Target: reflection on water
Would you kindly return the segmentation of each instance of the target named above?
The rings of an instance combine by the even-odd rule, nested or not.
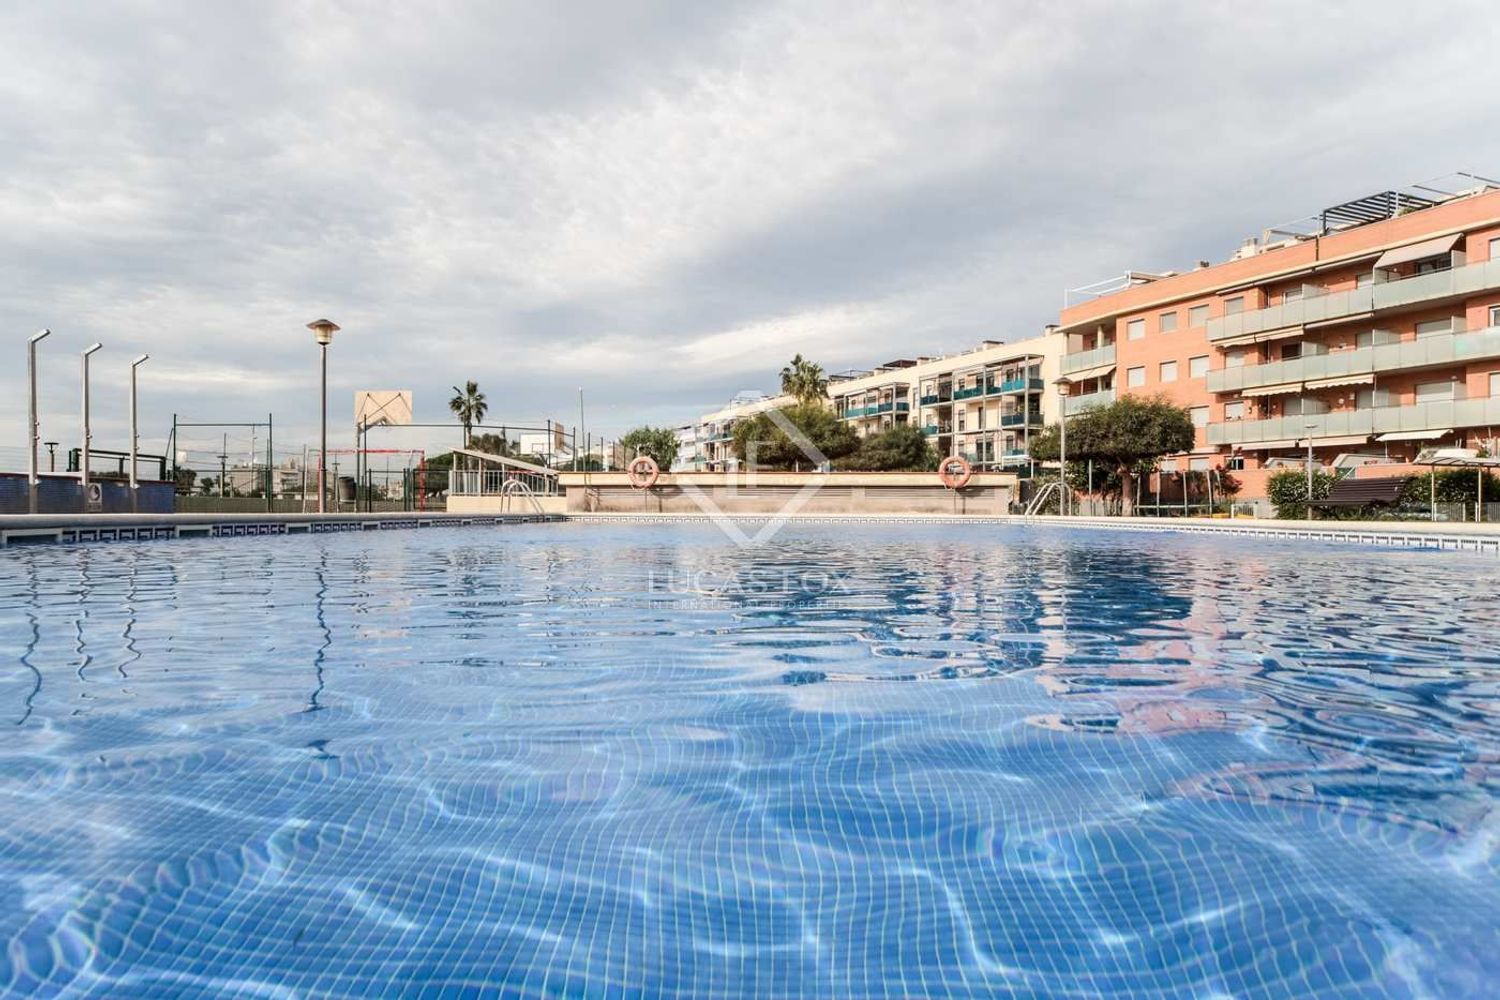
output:
[[[522,528],[17,550],[0,561],[0,630],[14,666],[0,673],[0,993],[350,995],[425,985],[438,995],[501,984],[517,995],[1172,996],[1483,996],[1500,967],[1500,811],[1496,811],[1500,699],[1494,559],[1449,553],[1385,552],[1257,541],[978,526],[789,528],[761,549],[739,550],[709,527],[541,525]]]

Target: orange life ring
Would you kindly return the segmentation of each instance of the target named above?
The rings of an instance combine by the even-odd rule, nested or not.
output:
[[[973,470],[969,461],[961,456],[948,456],[939,465],[939,475],[945,486],[951,490],[961,489],[969,482],[973,474]]]
[[[660,473],[658,465],[650,456],[641,455],[632,460],[627,467],[627,475],[632,487],[639,489],[648,489],[656,483]]]

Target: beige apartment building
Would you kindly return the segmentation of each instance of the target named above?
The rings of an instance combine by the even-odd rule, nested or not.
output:
[[[829,377],[828,403],[862,438],[908,422],[922,429],[941,455],[963,455],[981,470],[999,470],[1029,465],[1026,453],[1030,437],[1058,415],[1055,386],[1067,340],[1050,327],[1042,336],[1012,344],[987,340],[969,352],[895,360],[870,370],[842,372]],[[700,417],[696,424],[678,428],[679,454],[676,471],[722,471],[733,466],[733,428],[739,421],[766,410],[792,405],[792,397],[741,393],[728,406]]]

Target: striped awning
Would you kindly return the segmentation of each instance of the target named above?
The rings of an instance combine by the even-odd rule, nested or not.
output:
[[[1303,383],[1299,381],[1245,389],[1241,393],[1242,397],[1262,397],[1301,392],[1303,388]]]
[[[1336,377],[1332,377],[1308,381],[1304,384],[1307,389],[1320,389],[1340,386],[1372,384],[1375,376],[1371,373],[1365,374],[1352,374]]]
[[[1393,432],[1379,435],[1376,440],[1380,442],[1417,440],[1434,440],[1452,433],[1452,429],[1443,429],[1441,430],[1434,430],[1399,432]]]
[[[1101,365],[1074,372],[1064,373],[1063,377],[1074,383],[1080,382],[1104,376],[1116,370],[1116,364]]]
[[[1257,343],[1274,341],[1302,336],[1305,332],[1303,325],[1299,325],[1270,331],[1264,331],[1252,334],[1247,334],[1213,341],[1215,347],[1224,348],[1249,345]]]

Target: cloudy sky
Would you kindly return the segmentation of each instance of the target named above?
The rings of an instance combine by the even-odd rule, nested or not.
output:
[[[1033,334],[1056,315],[1064,289],[1122,272],[1221,259],[1245,236],[1340,200],[1458,170],[1500,174],[1498,20],[1491,3],[1069,3],[705,2],[701,0],[475,3],[8,3],[0,11],[0,301],[13,364],[0,367],[0,458],[14,469],[25,445],[24,339],[43,325],[43,437],[77,441],[78,351],[96,338],[96,446],[123,447],[127,361],[142,351],[143,444],[161,446],[173,412],[201,421],[276,418],[278,445],[297,447],[316,433],[317,353],[304,323],[324,313],[344,326],[332,349],[331,419],[344,440],[357,388],[412,388],[420,420],[445,420],[450,384],[476,378],[505,423],[576,419],[578,386],[586,388],[589,429],[613,435],[640,421],[682,423],[742,388],[772,389],[779,365],[798,350],[833,370]],[[411,430],[384,443],[424,444],[443,434]]]

